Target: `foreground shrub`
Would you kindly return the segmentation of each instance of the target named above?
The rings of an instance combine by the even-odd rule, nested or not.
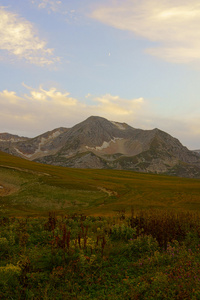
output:
[[[188,214],[172,215],[164,213],[149,212],[145,214],[140,212],[137,216],[132,215],[131,219],[126,218],[120,219],[86,217],[82,215],[76,215],[59,218],[52,213],[47,219],[7,220],[1,224],[0,251],[1,258],[0,263],[0,299],[26,300],[59,299],[101,300],[148,299],[156,300],[169,299],[187,299],[196,300],[200,299],[200,262],[199,219]],[[175,229],[172,233],[172,226],[166,227],[172,221]]]
[[[0,258],[1,256],[2,255],[8,252],[9,246],[9,241],[5,238],[1,238],[0,236]]]
[[[116,224],[111,228],[111,232],[110,236],[112,240],[122,240],[127,241],[132,238],[133,239],[136,234],[136,228],[132,228],[124,224]]]
[[[142,235],[144,236],[140,236],[135,239],[130,239],[129,242],[128,246],[125,252],[127,257],[128,256],[131,257],[135,257],[139,258],[145,255],[145,254],[149,256],[153,255],[154,252],[158,250],[159,250],[159,245],[155,238],[154,238],[150,235]]]
[[[20,281],[19,280],[21,274],[21,270],[19,266],[16,266],[12,264],[8,264],[4,267],[0,267],[0,298],[3,299],[9,299],[14,293],[15,295],[15,290],[19,285]]]

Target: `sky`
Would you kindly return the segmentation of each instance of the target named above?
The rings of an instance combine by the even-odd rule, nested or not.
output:
[[[196,0],[89,0],[0,0],[0,132],[7,132],[21,136],[34,137],[50,130],[60,127],[71,127],[91,116],[100,116],[112,121],[125,122],[135,128],[148,129],[158,128],[179,139],[183,145],[192,150],[200,148],[200,2]]]

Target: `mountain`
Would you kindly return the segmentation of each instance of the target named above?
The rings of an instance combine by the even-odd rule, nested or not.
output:
[[[7,133],[0,133],[0,150],[2,150],[2,151],[10,153],[10,152],[12,148],[15,143],[20,142],[26,141],[30,138],[22,137],[20,137],[20,136]]]
[[[200,154],[200,149],[196,150],[193,150],[193,152],[195,152],[199,154]]]
[[[63,142],[62,144],[62,134],[68,130],[67,128],[63,128],[61,127],[45,133],[34,138],[21,138],[15,135],[15,139],[10,135],[6,133],[0,134],[0,150],[8,153],[14,155],[31,160],[34,160],[47,155],[52,155],[56,153],[64,144]],[[5,142],[1,136],[11,136],[9,142]]]
[[[179,140],[164,132],[158,129],[148,130],[143,130],[134,128],[125,123],[113,122],[101,117],[92,116],[71,128],[58,128],[31,139],[17,137],[12,140],[11,135],[7,134],[10,138],[5,147],[5,141],[2,141],[1,136],[6,134],[0,134],[0,150],[31,160],[44,163],[69,167],[82,168],[119,169],[131,170],[141,172],[150,172],[154,173],[175,175],[185,177],[193,177],[200,178],[200,157],[199,153],[189,150],[180,143]]]
[[[13,142],[24,141],[29,139],[26,137],[20,137],[20,136],[7,133],[0,133],[0,142],[10,143]]]

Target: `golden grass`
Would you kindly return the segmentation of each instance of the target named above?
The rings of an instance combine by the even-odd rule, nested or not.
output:
[[[48,211],[53,210],[60,214],[64,214],[74,212],[82,212],[92,215],[106,215],[110,216],[116,214],[116,211],[125,210],[129,213],[132,207],[137,210],[155,208],[164,209],[200,211],[200,180],[174,177],[150,174],[137,173],[129,171],[108,170],[78,169],[67,168],[41,164],[29,161],[0,152],[0,184],[6,188],[10,187],[10,194],[4,195],[2,190],[0,196],[0,213],[7,215],[28,215],[36,214],[45,215]]]

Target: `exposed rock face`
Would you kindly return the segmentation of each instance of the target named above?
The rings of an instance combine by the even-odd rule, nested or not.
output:
[[[22,137],[15,135],[7,133],[0,133],[0,150],[2,150],[2,151],[10,153],[11,150],[14,143],[21,142],[29,140],[29,138],[23,137]]]
[[[32,139],[23,138],[17,137],[16,140],[10,140],[5,151],[4,141],[0,141],[0,150],[31,160],[49,164],[80,168],[107,168],[132,170],[142,172],[149,172],[200,178],[200,157],[199,153],[189,150],[180,143],[177,139],[158,129],[148,130],[135,129],[125,123],[113,122],[100,117],[91,117],[69,129],[65,128],[60,128],[50,131]]]
[[[64,145],[64,141],[62,141],[62,134],[68,130],[67,128],[60,128],[49,131],[37,137],[33,138],[22,138],[15,136],[17,137],[15,141],[10,141],[9,143],[9,147],[7,147],[6,151],[5,150],[5,143],[0,141],[0,150],[4,151],[14,155],[31,160],[35,160],[36,159],[47,155],[54,154]],[[0,138],[2,134],[0,134]]]
[[[14,135],[7,133],[0,133],[0,142],[15,142],[27,140],[29,139],[25,137],[20,137],[16,135]]]
[[[193,152],[200,154],[200,149],[196,150],[193,150]]]

